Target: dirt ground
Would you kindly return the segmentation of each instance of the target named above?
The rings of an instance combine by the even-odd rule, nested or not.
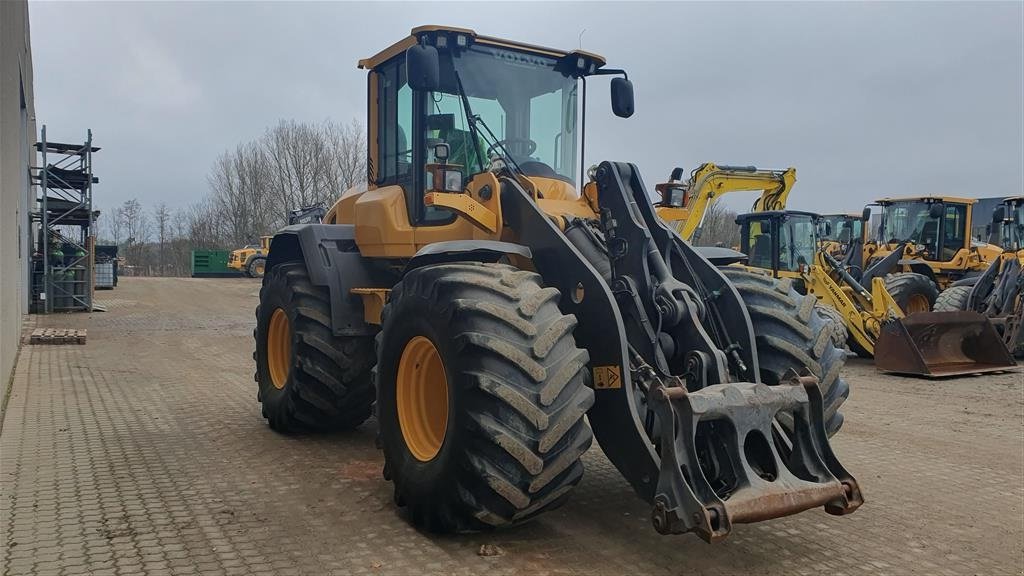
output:
[[[375,424],[372,420],[353,434],[286,436],[269,431],[259,413],[251,359],[258,281],[245,279],[123,279],[116,290],[96,293],[108,313],[32,317],[26,326],[88,328],[86,346],[23,346],[0,433],[0,574],[738,574],[1024,574],[1024,375],[1015,373],[935,381],[879,375],[870,363],[851,358],[845,373],[853,392],[845,406],[846,424],[833,443],[841,460],[861,484],[867,503],[853,515],[835,518],[817,510],[784,519],[737,527],[726,542],[710,546],[693,536],[659,536],[650,525],[648,506],[639,500],[596,447],[585,456],[586,476],[566,506],[520,528],[470,536],[440,537],[420,533],[408,525],[392,503],[391,485],[381,478],[382,455],[374,446]]]

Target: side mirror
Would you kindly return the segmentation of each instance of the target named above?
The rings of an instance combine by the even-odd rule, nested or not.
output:
[[[436,47],[417,44],[406,50],[406,61],[408,84],[414,91],[436,91],[439,87],[439,59]]]
[[[634,112],[634,96],[632,83],[628,80],[620,77],[612,78],[610,85],[611,91],[611,103],[613,112],[617,117],[627,118],[632,116]]]
[[[929,207],[929,216],[934,219],[942,218],[945,212],[945,208],[943,204],[938,202],[936,203],[932,203]]]
[[[1001,205],[994,209],[992,219],[992,223],[1003,223],[1006,219],[1006,210],[1005,206]]]
[[[870,221],[871,216],[872,212],[870,206],[863,208],[862,217],[862,221],[865,223],[869,223]]]

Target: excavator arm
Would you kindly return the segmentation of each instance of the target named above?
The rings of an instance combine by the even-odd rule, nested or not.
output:
[[[693,242],[699,240],[701,228],[707,213],[721,195],[732,192],[747,191],[762,193],[751,208],[753,212],[785,209],[787,198],[796,180],[795,169],[791,167],[785,170],[764,170],[751,166],[730,166],[705,163],[692,172],[688,181],[682,182],[678,180],[682,170],[677,169],[668,183],[660,184],[655,188],[663,195],[657,207],[658,215],[672,226],[683,239]]]

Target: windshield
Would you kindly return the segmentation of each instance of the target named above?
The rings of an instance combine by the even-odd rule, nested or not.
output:
[[[796,272],[813,263],[817,242],[817,224],[814,218],[810,216],[791,216],[786,217],[780,232],[779,245],[780,252],[779,257],[779,270]]]
[[[938,219],[929,217],[929,204],[922,202],[896,202],[883,206],[882,211],[884,222],[879,240],[887,243],[910,242],[917,244],[925,244],[925,236],[937,237]]]
[[[556,59],[540,55],[476,44],[461,52],[442,56],[441,90],[430,94],[427,127],[428,150],[433,149],[429,144],[444,142],[450,146],[449,162],[461,165],[469,175],[488,170],[491,161],[504,153],[489,140],[488,128],[526,175],[556,178],[573,183],[576,170],[576,140],[577,81],[555,70]],[[487,128],[480,126],[474,135],[461,99],[455,72],[461,81],[471,110]]]
[[[901,201],[884,205],[882,209],[883,223],[879,240],[891,244],[903,242],[909,242],[922,251],[927,258],[948,261],[954,258],[958,251],[964,248],[968,238],[966,234],[966,222],[967,208],[966,204],[947,203],[938,205],[943,207],[938,217],[931,215],[931,209],[937,202]]]
[[[862,220],[844,215],[831,215],[822,217],[821,221],[828,224],[819,231],[821,240],[840,242],[846,244],[856,240],[860,240],[862,228]],[[828,234],[823,233],[826,227],[829,232]]]

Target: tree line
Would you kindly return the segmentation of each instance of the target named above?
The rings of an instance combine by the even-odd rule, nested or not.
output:
[[[122,273],[140,275],[182,276],[190,274],[192,249],[234,249],[253,243],[287,224],[289,210],[317,204],[328,207],[348,188],[366,182],[364,126],[355,120],[346,124],[327,121],[318,124],[283,120],[256,139],[239,144],[232,150],[227,150],[215,160],[207,176],[208,189],[202,200],[188,207],[172,210],[163,201],[147,208],[137,199],[131,199],[114,208],[102,209],[98,220],[97,244],[116,244],[124,261]]]
[[[238,144],[233,150],[227,150],[214,161],[207,176],[208,189],[202,200],[190,206],[173,210],[162,202],[146,207],[137,199],[131,199],[111,209],[102,209],[98,222],[98,244],[115,244],[124,260],[122,273],[139,275],[184,276],[191,274],[191,251],[198,249],[234,249],[253,243],[287,224],[289,210],[316,204],[330,206],[347,188],[366,183],[365,136],[363,125],[355,120],[345,124],[328,121],[317,124],[283,120],[256,139]],[[699,244],[733,246],[739,243],[738,227],[734,223],[735,213],[718,203],[709,207]]]

